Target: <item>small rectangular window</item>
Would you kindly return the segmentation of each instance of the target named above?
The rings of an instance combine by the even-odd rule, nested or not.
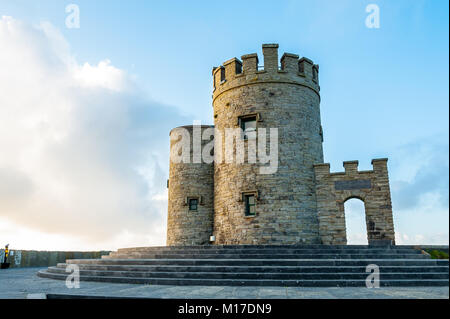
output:
[[[244,195],[245,201],[245,215],[248,216],[255,216],[255,207],[256,203],[255,202],[255,195],[253,194],[247,194],[249,195]]]
[[[256,132],[256,124],[257,120],[256,116],[251,116],[249,117],[245,117],[240,119],[241,128],[243,131],[243,139],[247,140],[248,138],[252,136],[254,137],[255,135],[256,134],[251,132]],[[252,133],[250,136],[249,133]]]
[[[226,80],[225,75],[225,68],[221,67],[220,71],[221,81],[222,82],[224,82]]]
[[[189,210],[192,211],[197,211],[198,205],[198,199],[196,198],[190,198],[189,201]]]

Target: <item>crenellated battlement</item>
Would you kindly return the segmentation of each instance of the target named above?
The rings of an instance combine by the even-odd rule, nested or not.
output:
[[[358,169],[359,161],[355,160],[351,161],[343,161],[344,172],[330,172],[330,163],[325,163],[315,164],[314,168],[316,176],[321,177],[345,176],[350,177],[357,177],[357,175],[365,175],[369,176],[374,173],[380,173],[382,174],[387,173],[387,164],[388,158],[381,158],[377,159],[372,159],[371,163],[373,167],[373,170],[369,170],[359,171]]]
[[[262,47],[264,62],[263,68],[259,66],[259,59],[257,53],[248,54],[241,56],[241,60],[235,58],[225,61],[220,67],[214,67],[212,72],[214,87],[213,98],[215,98],[223,92],[235,87],[257,83],[272,82],[291,83],[309,87],[319,95],[320,88],[319,83],[319,66],[309,59],[304,57],[300,58],[298,54],[284,53],[280,60],[278,57],[278,44],[263,44]]]
[[[319,66],[309,59],[292,53],[279,54],[279,44],[263,44],[262,57],[255,53],[243,55],[239,58],[231,58],[212,70],[214,85],[212,100],[214,123],[214,141],[207,135],[204,141],[202,131],[213,126],[202,126],[200,131],[194,129],[197,125],[184,127],[188,131],[177,128],[171,131],[171,155],[168,186],[169,194],[167,244],[172,245],[208,244],[219,245],[246,245],[311,244],[342,245],[347,243],[344,202],[356,198],[364,202],[366,220],[367,238],[370,245],[395,245],[395,238],[387,162],[387,158],[373,159],[371,170],[359,170],[357,161],[343,161],[344,172],[330,172],[330,164],[324,163],[323,150],[323,131],[321,123],[320,106]],[[213,149],[226,157],[225,161],[211,157]],[[181,143],[176,134],[184,140],[188,136],[189,144]],[[250,132],[257,133],[256,139],[250,137]],[[205,154],[211,161],[205,163]]]

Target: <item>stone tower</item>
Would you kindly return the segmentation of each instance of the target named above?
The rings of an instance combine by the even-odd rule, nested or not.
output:
[[[168,210],[168,218],[167,245],[201,245],[209,243],[209,239],[213,231],[213,178],[214,170],[213,163],[205,163],[193,156],[195,150],[192,137],[203,134],[203,132],[212,126],[194,126],[184,126],[173,129],[170,133],[171,143],[171,153],[168,186],[169,193]],[[182,138],[189,140],[189,149],[185,150],[179,149],[175,149],[176,142]],[[174,157],[181,154],[184,150],[187,157],[177,162]],[[203,141],[202,146],[203,148],[208,141]]]
[[[213,92],[214,126],[184,126],[173,129],[170,134],[171,140],[167,245],[236,244],[347,244],[344,204],[348,199],[357,198],[363,201],[365,206],[367,235],[369,244],[395,244],[395,237],[387,163],[387,158],[372,160],[373,170],[358,171],[358,161],[344,161],[345,172],[330,173],[330,164],[323,162],[323,136],[320,115],[319,67],[309,59],[293,54],[286,53],[278,60],[278,44],[266,44],[262,47],[264,62],[260,68],[257,54],[250,54],[224,62],[222,66],[213,68]],[[275,161],[266,161],[267,157]]]
[[[213,69],[214,86],[213,101],[215,128],[221,132],[228,128],[238,127],[248,119],[256,120],[256,128],[277,128],[279,160],[277,172],[270,174],[259,174],[260,164],[216,163],[214,167],[214,233],[217,244],[270,244],[319,243],[319,225],[316,210],[316,202],[313,164],[323,163],[322,134],[320,115],[320,101],[318,77],[318,66],[306,58],[299,59],[298,55],[285,53],[281,59],[281,68],[278,63],[278,44],[273,44],[263,44],[264,68],[258,68],[258,54],[250,54],[242,56],[242,62],[235,58],[225,61],[222,66]],[[244,195],[253,192],[256,205],[255,214],[246,217]],[[244,140],[245,146],[250,141]]]

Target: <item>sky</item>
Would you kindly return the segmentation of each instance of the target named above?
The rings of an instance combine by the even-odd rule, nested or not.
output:
[[[131,246],[165,245],[167,210],[167,188],[170,128],[200,120],[205,124],[213,123],[211,70],[228,59],[255,52],[262,58],[261,45],[265,43],[280,43],[279,55],[288,52],[307,57],[320,65],[321,113],[324,136],[324,156],[333,171],[343,171],[342,161],[359,160],[361,170],[371,169],[371,158],[388,157],[396,240],[398,244],[448,244],[449,234],[449,120],[449,31],[448,2],[435,0],[361,1],[354,0],[280,1],[122,1],[0,0],[0,246],[10,242],[11,249],[66,250],[114,249]],[[352,199],[345,204],[349,243],[360,243],[365,241],[364,204]],[[376,4],[380,11],[380,28],[369,28],[365,25],[368,4]],[[69,28],[66,24],[69,14],[65,7],[75,3],[79,9],[79,28]]]

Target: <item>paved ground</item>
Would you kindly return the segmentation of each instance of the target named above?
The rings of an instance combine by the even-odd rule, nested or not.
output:
[[[177,298],[181,299],[192,298],[220,298],[255,299],[260,298],[301,299],[337,299],[341,298],[352,299],[380,299],[391,298],[426,299],[449,299],[449,287],[405,287],[369,289],[365,288],[314,288],[292,287],[221,287],[199,286],[173,286],[151,285],[118,284],[85,282],[81,282],[79,289],[67,289],[64,281],[40,278],[36,276],[37,271],[43,268],[17,268],[15,269],[0,270],[0,299],[21,298],[37,298],[47,293],[121,297],[166,298]]]

